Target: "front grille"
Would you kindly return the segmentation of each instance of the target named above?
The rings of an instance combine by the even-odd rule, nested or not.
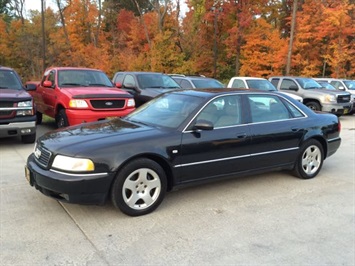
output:
[[[338,95],[337,98],[337,103],[346,103],[350,102],[350,95]]]
[[[9,101],[0,101],[0,116],[2,118],[7,118],[14,117],[16,112],[13,110],[1,110],[1,109],[12,108],[16,106],[13,102]]]
[[[123,108],[125,105],[125,100],[90,100],[91,105],[96,109],[112,109]]]
[[[42,166],[46,168],[48,167],[49,161],[51,157],[51,152],[46,149],[45,148],[41,146],[37,146],[35,152],[34,151],[36,161]]]

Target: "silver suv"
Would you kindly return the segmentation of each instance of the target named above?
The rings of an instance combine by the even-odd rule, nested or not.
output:
[[[322,111],[336,114],[338,116],[349,113],[351,110],[352,106],[350,93],[338,90],[334,91],[324,89],[321,85],[311,78],[300,77],[284,76],[279,76],[277,77],[270,77],[269,81],[273,83],[278,90],[285,91],[301,96],[303,99],[303,103],[310,108],[315,111]]]
[[[351,94],[352,110],[350,111],[351,115],[353,113],[355,113],[355,80],[340,79],[330,78],[313,78],[317,81],[322,82],[322,81],[327,82],[336,88],[336,89],[346,91],[350,93]]]

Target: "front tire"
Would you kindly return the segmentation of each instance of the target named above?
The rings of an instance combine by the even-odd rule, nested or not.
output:
[[[42,123],[43,118],[43,114],[37,111],[36,114],[36,124],[39,125]]]
[[[58,128],[61,128],[69,126],[69,124],[68,119],[66,114],[65,109],[61,109],[58,113],[56,117],[56,123]]]
[[[321,111],[321,107],[319,103],[318,102],[310,101],[312,102],[307,102],[306,105],[307,107],[314,111]]]
[[[115,207],[120,209],[124,213],[130,216],[138,216],[147,214],[152,212],[160,205],[164,198],[167,188],[166,174],[159,164],[149,159],[136,159],[138,160],[131,161],[120,170],[112,186],[111,193],[111,199]]]
[[[314,178],[318,174],[322,167],[324,159],[324,153],[322,145],[317,140],[311,139],[313,140],[309,140],[303,144],[300,150],[300,153],[296,162],[293,172],[296,176],[303,179],[307,179]]]

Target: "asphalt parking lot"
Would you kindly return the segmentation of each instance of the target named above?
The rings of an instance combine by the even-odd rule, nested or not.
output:
[[[16,138],[0,139],[0,180],[1,184],[0,237],[0,265],[189,265],[355,265],[355,115],[341,117],[342,129],[342,144],[337,153],[325,161],[321,172],[316,178],[309,180],[300,180],[285,172],[276,172],[229,180],[180,190],[168,193],[161,206],[152,214],[134,218],[124,215],[109,203],[103,206],[85,206],[60,203],[43,195],[28,184],[24,176],[24,166],[28,156],[32,151],[33,145],[23,144]],[[49,123],[38,127],[38,136],[55,127]]]

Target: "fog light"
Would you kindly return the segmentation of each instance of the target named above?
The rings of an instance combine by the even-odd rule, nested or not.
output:
[[[21,129],[21,133],[23,134],[27,133],[31,133],[31,129]]]

